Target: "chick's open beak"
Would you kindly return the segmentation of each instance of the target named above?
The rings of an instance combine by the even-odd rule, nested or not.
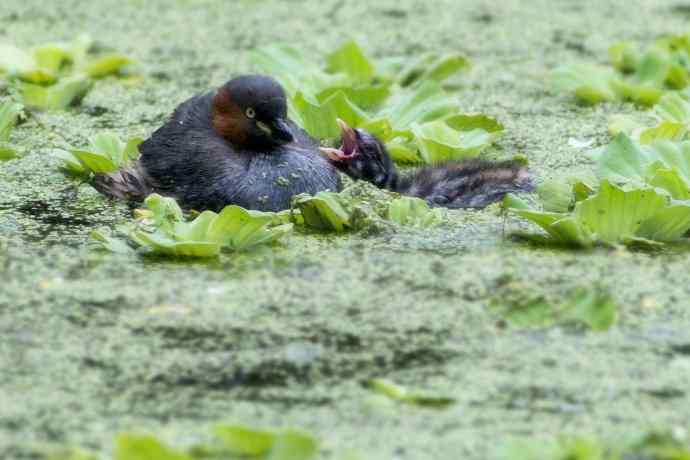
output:
[[[345,161],[350,160],[358,154],[357,147],[357,135],[355,130],[348,126],[346,122],[340,119],[337,119],[341,132],[341,144],[340,148],[333,148],[321,147],[320,150],[321,154],[334,161]]]

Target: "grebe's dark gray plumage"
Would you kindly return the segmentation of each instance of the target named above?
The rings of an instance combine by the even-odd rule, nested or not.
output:
[[[374,136],[363,130],[349,128],[345,122],[339,119],[342,135],[342,145],[339,149],[321,148],[322,153],[329,158],[338,169],[353,178],[369,181],[380,187],[406,195],[418,197],[427,201],[430,205],[451,208],[482,208],[494,202],[499,201],[508,193],[528,192],[534,190],[534,182],[525,166],[515,161],[495,162],[477,159],[461,161],[451,161],[435,165],[423,167],[404,175],[399,174],[384,144]]]
[[[283,88],[274,80],[266,76],[253,75],[235,78],[215,91],[193,97],[179,106],[168,121],[139,146],[141,156],[138,161],[118,172],[95,177],[94,186],[105,195],[140,202],[149,194],[154,192],[175,198],[184,208],[200,210],[219,210],[232,203],[255,210],[277,211],[289,208],[293,196],[302,193],[313,194],[323,190],[338,191],[341,187],[340,176],[335,167],[318,153],[318,142],[287,118],[287,102]]]

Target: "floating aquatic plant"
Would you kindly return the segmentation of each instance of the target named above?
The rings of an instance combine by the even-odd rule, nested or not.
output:
[[[541,195],[551,197],[544,201],[543,212],[520,205],[518,200],[513,197],[508,205],[513,213],[533,222],[547,232],[547,237],[531,235],[532,239],[559,244],[586,247],[599,243],[608,244],[650,244],[679,241],[690,231],[690,142],[660,141],[645,145],[635,142],[624,134],[619,134],[610,145],[591,153],[596,162],[596,173],[600,182],[596,188],[581,181],[569,185],[553,186]]]
[[[444,88],[444,84],[457,74],[469,68],[469,62],[460,55],[426,55],[406,66],[402,60],[389,59],[378,62],[372,61],[355,42],[348,42],[327,56],[323,66],[313,64],[296,49],[284,46],[273,46],[255,50],[253,60],[261,70],[277,77],[285,87],[290,98],[290,116],[314,137],[321,139],[335,139],[340,135],[336,119],[340,118],[353,127],[366,129],[378,136],[386,143],[395,161],[407,163],[429,163],[453,159],[476,156],[502,134],[503,126],[488,115],[461,112],[457,101]]]
[[[94,53],[90,37],[83,36],[70,43],[53,43],[40,45],[25,51],[10,44],[0,44],[0,76],[5,75],[11,82],[16,82],[24,103],[28,107],[49,110],[63,109],[78,103],[92,87],[92,80],[112,75],[119,75],[133,62],[126,56],[117,52]]]
[[[204,211],[191,221],[186,220],[182,210],[173,199],[151,194],[145,201],[145,209],[137,213],[139,218],[135,225],[120,232],[125,238],[116,238],[99,231],[92,234],[95,243],[101,248],[113,252],[126,252],[130,244],[146,254],[182,257],[216,257],[224,249],[239,251],[274,242],[282,238],[292,230],[292,223],[280,223],[281,219],[275,214],[249,210],[233,205],[225,207],[220,213]]]
[[[556,70],[554,76],[554,85],[557,90],[571,93],[579,100],[587,104],[594,104],[606,101],[621,100],[630,101],[643,106],[650,106],[656,103],[666,91],[684,89],[690,82],[690,35],[668,36],[654,41],[645,51],[631,42],[623,42],[612,45],[609,51],[611,67],[607,67],[588,64],[567,64]]]
[[[653,119],[654,126],[650,127],[629,115],[613,115],[609,122],[609,132],[614,136],[624,133],[643,144],[648,144],[662,140],[686,140],[690,131],[690,104],[689,97],[687,90],[682,92],[669,92],[663,95],[649,113]]]
[[[22,110],[22,106],[13,102],[8,101],[6,102],[0,103],[0,161],[7,160],[17,157],[17,151],[8,143],[12,131]]]
[[[315,230],[341,232],[352,229],[356,230],[363,225],[363,221],[389,221],[401,225],[426,228],[435,226],[445,221],[445,210],[437,208],[431,208],[424,200],[414,197],[396,197],[392,194],[383,193],[382,196],[376,197],[353,195],[350,189],[346,189],[342,192],[320,192],[313,196],[305,194],[299,195],[293,200],[293,207],[299,211],[304,225]]]
[[[513,439],[503,444],[497,457],[503,460],[626,460],[630,459],[661,460],[685,460],[690,459],[690,443],[683,431],[654,431],[643,435],[629,436],[609,441],[599,439],[577,438],[563,436],[555,439]]]
[[[418,390],[411,390],[386,379],[373,379],[368,382],[368,386],[374,391],[396,401],[412,405],[441,409],[448,407],[456,402],[455,398],[428,391]]]
[[[125,143],[117,135],[106,133],[100,133],[90,139],[88,147],[84,148],[72,148],[68,150],[56,149],[53,152],[55,156],[63,161],[63,169],[72,174],[79,175],[87,175],[93,173],[109,173],[119,169],[139,156],[138,146],[143,140],[139,138],[133,138]]]
[[[318,452],[318,440],[307,432],[289,428],[270,430],[235,424],[218,424],[213,429],[214,438],[202,444],[198,444],[186,449],[172,447],[154,436],[123,433],[116,436],[114,454],[111,460],[195,460],[216,459],[239,460],[250,458],[258,460],[312,460]],[[75,449],[68,449],[48,455],[46,460],[99,460],[97,455]]]

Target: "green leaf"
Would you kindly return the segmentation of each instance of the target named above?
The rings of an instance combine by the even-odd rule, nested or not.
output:
[[[635,143],[626,134],[619,134],[601,153],[597,159],[597,176],[601,179],[606,179],[610,181],[618,183],[633,182],[639,184],[644,183],[647,169],[652,160],[646,151],[641,147]]]
[[[116,439],[116,444],[114,460],[194,460],[189,456],[166,446],[157,439],[151,436],[140,436],[128,434],[119,434]]]
[[[655,241],[670,242],[678,240],[687,234],[690,229],[690,202],[683,202],[685,203],[672,204],[662,209],[642,222],[636,233],[640,237]]]
[[[571,210],[575,203],[575,198],[572,190],[572,186],[564,182],[552,180],[550,181],[546,181],[537,188],[537,192],[542,202],[544,210],[548,212],[565,213]]]
[[[8,101],[0,104],[0,142],[5,142],[9,140],[11,132],[15,126],[23,107],[19,104]]]
[[[270,227],[275,218],[275,214],[256,211],[247,210],[238,206],[231,205],[224,208],[210,224],[208,231],[208,239],[236,250],[246,250],[258,245],[271,243],[283,237],[292,230],[292,224],[286,224]]]
[[[387,379],[373,379],[369,381],[370,387],[375,391],[394,400],[408,404],[431,408],[442,409],[446,408],[456,402],[455,398],[429,392],[417,390],[410,390]]]
[[[576,205],[575,212],[576,219],[585,227],[594,234],[596,239],[608,243],[617,243],[636,236],[642,222],[660,212],[666,206],[666,199],[653,189],[637,189],[626,191],[606,181],[602,181],[597,194],[580,202]]]
[[[573,64],[560,67],[554,73],[554,87],[559,91],[572,93],[581,101],[588,104],[596,104],[605,101],[611,101],[616,99],[616,95],[611,87],[611,82],[613,75],[609,70],[604,68],[585,64]]]
[[[45,456],[45,460],[98,460],[98,456],[92,453],[73,448],[67,448],[56,452],[52,452]]]
[[[143,140],[139,138],[132,138],[126,144],[121,141],[119,137],[108,133],[99,133],[90,139],[88,149],[72,149],[68,152],[63,151],[58,149],[54,151],[56,156],[64,162],[63,167],[70,173],[77,174],[94,173],[99,174],[112,172],[122,168],[125,164],[134,159],[138,156],[138,146]]]
[[[614,67],[621,71],[626,73],[633,72],[637,67],[640,59],[638,50],[635,44],[631,42],[619,42],[609,46],[609,56]]]
[[[356,82],[367,83],[371,81],[375,72],[374,66],[356,42],[350,40],[327,57],[327,70],[332,73],[336,73],[341,72],[346,74]]]
[[[478,129],[466,132],[460,132],[453,129],[441,120],[420,125],[415,123],[411,127],[422,158],[426,163],[436,163],[463,158],[475,157],[491,143],[491,135],[484,130]]]
[[[419,79],[421,82],[428,80],[441,83],[460,72],[465,70],[469,70],[471,66],[469,60],[460,54],[448,54],[450,55],[441,56],[429,66]]]
[[[386,144],[387,149],[392,159],[397,163],[403,163],[414,164],[423,162],[422,158],[419,155],[419,151],[417,147],[409,143],[404,143],[399,141],[395,141]]]
[[[61,149],[53,149],[51,153],[56,158],[63,162],[60,167],[68,173],[76,175],[83,175],[88,174],[88,172],[83,165],[79,158],[72,153]]]
[[[104,230],[93,230],[90,235],[91,239],[96,243],[99,248],[109,252],[123,254],[133,253],[132,248],[124,240],[113,237]]]
[[[391,201],[388,206],[387,218],[392,221],[402,225],[406,225],[427,228],[436,226],[443,222],[445,215],[444,210],[437,208],[430,208],[427,202],[417,197],[401,197]]]
[[[679,140],[684,139],[688,131],[687,125],[667,121],[663,121],[655,127],[646,129],[640,133],[639,139],[642,144],[650,144],[656,141],[663,140]]]
[[[59,44],[46,44],[34,48],[32,53],[36,64],[40,69],[45,71],[50,74],[55,75],[59,72],[64,64],[72,59],[70,51],[65,45]],[[44,83],[39,81],[32,81],[35,83]]]
[[[340,132],[336,120],[337,116],[333,107],[309,100],[305,94],[298,92],[292,100],[294,110],[298,115],[298,119],[302,128],[312,136],[319,139],[332,138],[337,138]]]
[[[92,82],[84,78],[76,77],[74,78],[64,79],[52,86],[46,87],[25,83],[22,86],[22,90],[23,100],[26,105],[33,108],[51,110],[64,109],[81,101],[81,100],[91,88]]]
[[[690,102],[679,94],[674,92],[670,92],[665,94],[654,107],[654,111],[662,121],[670,122],[687,126],[690,125]]]
[[[310,460],[317,456],[318,448],[318,444],[315,438],[308,433],[291,429],[287,429],[277,432],[274,436],[273,445],[268,455],[266,460]]]
[[[179,257],[205,258],[218,256],[220,252],[221,247],[218,243],[206,241],[175,241],[171,236],[158,232],[152,233],[142,230],[138,230],[130,234],[130,238],[139,245],[149,250],[151,254]]]
[[[126,66],[130,65],[133,61],[125,55],[118,53],[110,53],[98,57],[86,63],[81,70],[87,75],[92,78],[101,78],[118,73]]]
[[[295,197],[293,203],[296,208],[299,209],[303,217],[305,225],[318,230],[342,232],[349,226],[349,214],[341,203],[338,194],[331,192],[320,192],[313,196],[303,194]]]
[[[104,153],[74,149],[70,151],[73,156],[76,157],[86,170],[95,173],[107,173],[115,171],[118,169],[118,165]]]
[[[161,230],[168,235],[173,235],[176,222],[184,222],[184,216],[182,210],[173,198],[165,197],[155,193],[148,196],[144,202],[145,207],[153,213],[152,219],[155,227]]]
[[[467,70],[471,67],[470,62],[464,57],[458,54],[450,54],[442,56],[433,53],[421,54],[415,59],[409,61],[409,58],[405,58],[408,62],[406,66],[400,68],[398,77],[397,78],[401,86],[422,85],[426,82],[432,82],[441,83],[453,76],[462,71]]]
[[[456,113],[458,109],[458,105],[456,101],[448,96],[442,89],[438,83],[432,81],[428,81],[413,91],[402,94],[397,101],[389,107],[381,111],[380,115],[384,117],[388,117],[394,129],[402,131],[408,129],[413,123],[422,123],[440,119]]]
[[[18,153],[14,148],[3,142],[0,142],[0,161],[7,161],[18,157]]]
[[[214,427],[214,433],[218,439],[222,442],[224,448],[232,454],[255,456],[263,455],[270,451],[274,443],[274,434],[267,431],[263,431],[242,425],[231,425],[221,424]]]
[[[494,118],[484,114],[478,113],[462,113],[449,117],[444,121],[451,127],[459,131],[471,131],[476,129],[480,129],[492,134],[495,134],[497,138],[502,133],[504,129],[503,125]]]

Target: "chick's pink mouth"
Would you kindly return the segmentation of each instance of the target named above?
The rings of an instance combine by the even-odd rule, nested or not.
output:
[[[337,119],[341,132],[341,144],[340,148],[321,147],[320,150],[321,154],[334,161],[347,161],[352,159],[358,154],[357,145],[357,135],[354,129],[348,126],[346,122],[340,119]]]

